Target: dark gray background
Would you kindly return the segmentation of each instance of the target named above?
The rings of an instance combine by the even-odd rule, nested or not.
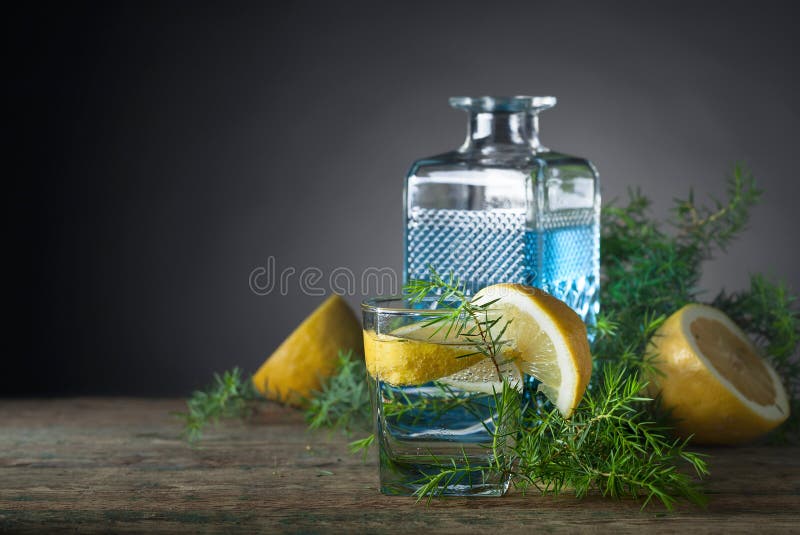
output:
[[[744,287],[750,272],[765,271],[799,288],[798,245],[800,181],[796,175],[798,138],[798,32],[792,11],[778,3],[528,2],[261,3],[111,3],[26,8],[6,17],[11,56],[4,85],[10,146],[6,177],[12,185],[7,220],[14,256],[7,261],[11,313],[3,394],[184,394],[208,381],[211,372],[238,365],[252,371],[322,298],[301,295],[295,280],[289,295],[254,296],[248,285],[249,272],[274,255],[278,268],[317,266],[327,275],[339,265],[359,273],[368,266],[401,268],[401,187],[411,160],[459,145],[465,132],[465,116],[446,105],[450,95],[511,94],[556,95],[560,104],[541,118],[542,140],[548,146],[592,159],[601,172],[604,200],[624,196],[627,186],[640,186],[662,214],[693,185],[699,196],[724,194],[724,179],[737,159],[747,162],[766,191],[746,236],[706,268],[703,286],[711,291]]]

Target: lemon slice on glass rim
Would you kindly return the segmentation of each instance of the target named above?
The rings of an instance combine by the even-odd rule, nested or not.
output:
[[[570,417],[582,398],[591,376],[592,360],[585,325],[580,318],[568,305],[540,289],[517,284],[498,284],[484,288],[476,294],[474,301],[478,304],[496,301],[491,305],[492,313],[503,318],[494,328],[506,328],[503,338],[509,340],[509,345],[502,349],[504,357],[513,357],[521,371],[538,379],[540,383],[538,388],[557,408],[564,417]]]

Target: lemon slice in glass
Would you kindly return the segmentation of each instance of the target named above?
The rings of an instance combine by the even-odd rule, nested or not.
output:
[[[395,386],[421,385],[459,372],[486,359],[482,354],[475,355],[475,349],[466,338],[458,338],[440,323],[429,325],[427,319],[392,330],[389,334],[377,334],[372,331],[364,331],[364,346],[366,366],[369,374]]]

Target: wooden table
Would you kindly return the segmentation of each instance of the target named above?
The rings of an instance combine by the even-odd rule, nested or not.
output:
[[[400,532],[587,532],[715,532],[800,533],[800,448],[752,447],[708,450],[712,475],[707,482],[711,500],[707,510],[683,504],[674,513],[654,505],[642,511],[636,502],[608,500],[596,495],[584,499],[512,495],[500,498],[438,500],[428,507],[409,498],[379,495],[374,455],[366,462],[348,453],[344,436],[325,432],[307,433],[300,413],[271,404],[249,424],[226,424],[208,432],[198,448],[191,448],[179,438],[180,425],[170,412],[183,409],[181,400],[81,398],[77,399],[0,401],[0,532],[119,531],[152,532],[301,532],[305,533]]]

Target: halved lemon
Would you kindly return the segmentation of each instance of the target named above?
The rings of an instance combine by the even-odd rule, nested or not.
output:
[[[521,384],[521,371],[536,377],[541,383],[539,388],[566,417],[570,416],[582,397],[591,375],[591,359],[585,326],[577,315],[564,303],[538,289],[517,284],[500,284],[484,288],[473,298],[476,304],[490,304],[490,319],[501,318],[493,327],[493,333],[497,339],[502,328],[507,327],[501,338],[507,341],[498,352],[496,363],[481,354],[475,355],[475,348],[468,337],[458,337],[437,325],[427,325],[421,322],[405,326],[386,334],[364,331],[365,355],[368,373],[397,386],[421,384],[436,380],[467,390],[499,391],[501,384],[497,371],[499,366],[501,376],[519,388]]]
[[[694,442],[705,444],[735,444],[749,441],[780,425],[789,415],[788,397],[780,379],[770,364],[762,358],[745,333],[721,311],[706,305],[690,304],[674,312],[654,335],[648,350],[648,354],[662,374],[651,373],[649,377],[652,394],[660,392],[665,408],[671,409],[677,433],[684,438],[691,436]]]

